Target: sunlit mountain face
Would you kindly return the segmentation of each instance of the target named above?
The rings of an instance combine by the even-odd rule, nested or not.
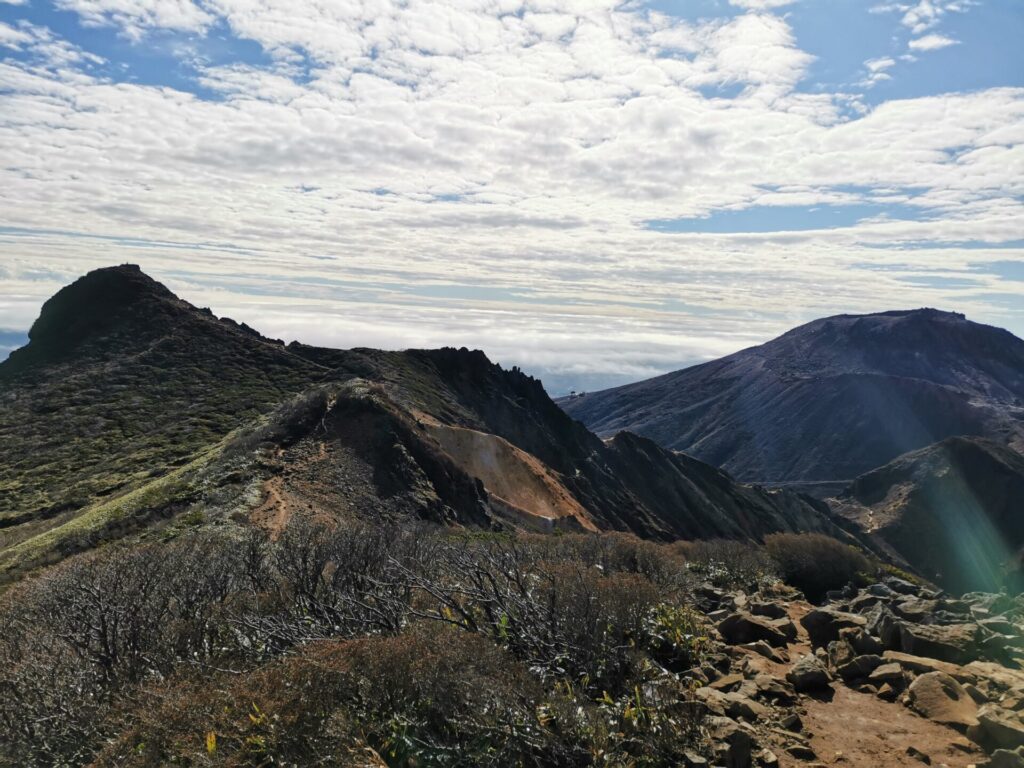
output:
[[[923,305],[961,311],[974,319],[1024,333],[1022,159],[1024,112],[1024,16],[1015,0],[795,1],[767,0],[620,2],[317,2],[298,0],[0,0],[0,331],[23,335],[46,297],[79,274],[106,263],[135,261],[191,301],[247,322],[270,336],[341,346],[471,346],[544,377],[555,395],[623,383],[736,351],[817,316]]]

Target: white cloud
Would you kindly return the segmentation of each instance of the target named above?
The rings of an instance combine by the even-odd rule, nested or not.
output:
[[[80,15],[84,23],[96,26],[114,25],[120,27],[127,36],[134,39],[140,39],[147,29],[156,28],[198,32],[206,29],[214,19],[192,0],[55,0],[56,7],[62,10],[74,11]]]
[[[729,0],[731,5],[745,9],[763,11],[786,6],[794,4],[797,0]]]
[[[861,81],[861,85],[868,88],[872,87],[878,83],[883,81],[890,80],[891,76],[885,71],[895,66],[896,62],[892,57],[880,57],[865,61],[864,65],[868,75]]]
[[[930,34],[919,38],[911,40],[908,45],[911,50],[920,51],[929,51],[941,49],[950,46],[958,44],[959,41],[940,34]]]
[[[939,247],[943,242],[1024,240],[1024,89],[1006,88],[888,102],[869,109],[849,94],[801,91],[812,58],[799,47],[787,20],[762,12],[694,24],[613,2],[492,0],[335,2],[286,0],[204,0],[195,16],[156,13],[157,3],[76,3],[93,23],[117,24],[134,36],[154,27],[222,26],[275,54],[272,65],[199,66],[197,78],[217,99],[93,75],[83,53],[38,27],[0,26],[0,37],[38,58],[0,62],[0,203],[5,229],[0,234],[0,327],[23,328],[58,284],[100,264],[136,260],[190,298],[273,333],[343,346],[468,344],[485,347],[502,360],[570,372],[616,371],[639,375],[737,348],[822,313],[944,303],[954,294],[898,279],[941,266],[962,272],[1021,251]],[[665,234],[644,229],[641,222],[765,206],[873,203],[922,210],[924,221],[879,217],[853,226],[770,234]],[[957,301],[963,310],[999,323],[994,305],[960,292]],[[865,77],[887,75],[895,57],[865,61]],[[64,63],[42,49],[64,44]],[[1006,292],[996,279],[987,277],[986,293]]]

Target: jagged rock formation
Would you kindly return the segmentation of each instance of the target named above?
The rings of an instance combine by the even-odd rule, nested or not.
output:
[[[905,453],[955,435],[981,436],[1024,449],[1024,341],[1004,330],[970,322],[963,315],[924,309],[858,316],[844,315],[813,321],[767,343],[721,359],[633,384],[558,402],[570,414],[604,437],[625,429],[649,437],[665,447],[685,451],[744,480],[767,483],[848,481]]]
[[[1020,580],[1021,554],[1024,543],[1024,455],[987,439],[954,437],[903,456],[856,479],[833,503],[835,510],[856,523],[889,552],[897,553],[919,572],[953,590],[996,589],[1003,584]]]
[[[180,516],[250,515],[271,528],[282,526],[296,509],[331,516],[413,515],[445,524],[579,530],[616,529],[655,538],[754,537],[781,530],[819,530],[844,535],[831,521],[827,507],[791,494],[738,484],[720,470],[625,433],[606,444],[550,401],[540,382],[517,370],[505,371],[477,351],[447,349],[428,351],[332,350],[266,340],[250,328],[188,305],[132,265],[93,271],[46,302],[27,344],[0,367],[0,488],[0,566],[8,570],[93,546],[104,539]]]

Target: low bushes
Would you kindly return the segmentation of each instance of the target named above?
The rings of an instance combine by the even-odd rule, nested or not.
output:
[[[780,577],[787,583],[803,591],[810,601],[819,601],[824,598],[827,591],[841,588],[857,580],[859,574],[866,574],[873,569],[867,558],[858,550],[826,535],[810,533],[793,534],[787,533],[771,534],[765,538],[765,549],[777,566]]]
[[[685,559],[691,571],[717,586],[724,588],[735,588],[753,591],[777,579],[777,565],[764,548],[749,542],[719,539],[715,540],[677,542],[671,547]]]
[[[170,542],[141,546],[113,545],[66,561],[0,596],[0,727],[10,738],[0,742],[0,762],[20,765],[125,764],[353,764],[353,753],[390,765],[590,765],[658,764],[680,760],[681,750],[694,742],[696,721],[678,673],[700,664],[705,645],[703,624],[685,602],[685,567],[672,549],[621,536],[473,537],[420,526],[321,526],[297,517],[275,542],[255,531],[228,528],[186,532]],[[636,755],[659,756],[655,762],[632,759]]]

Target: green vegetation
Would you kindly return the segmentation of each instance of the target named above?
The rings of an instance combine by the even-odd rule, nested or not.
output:
[[[686,598],[693,578],[673,549],[624,536],[510,536],[473,539],[430,528],[320,527],[297,517],[275,543],[250,530],[215,528],[144,546],[114,545],[76,556],[12,587],[0,600],[0,722],[11,737],[0,746],[0,761],[26,766],[80,764],[131,766],[184,765],[358,764],[398,766],[553,765],[655,766],[679,764],[684,750],[700,746],[698,711],[690,697],[689,671],[701,664],[708,643],[703,620]]]
[[[787,583],[801,590],[812,601],[820,601],[828,591],[842,588],[875,570],[868,558],[859,550],[825,535],[806,533],[796,534],[780,533],[767,536],[764,543],[767,552],[777,565],[781,578]]]

